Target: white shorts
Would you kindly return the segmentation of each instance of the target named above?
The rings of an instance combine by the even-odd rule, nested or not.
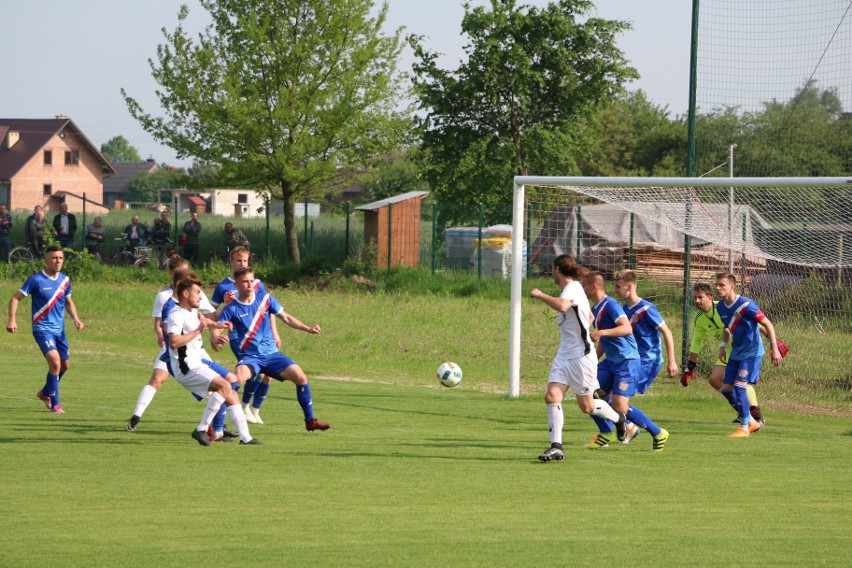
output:
[[[211,382],[215,379],[221,376],[207,365],[203,364],[191,370],[187,374],[175,379],[188,390],[202,398],[206,398],[209,394],[209,387]]]
[[[548,380],[549,383],[556,383],[568,386],[575,395],[592,395],[599,387],[597,376],[597,355],[593,349],[589,354],[582,357],[568,360],[555,359],[551,368]]]
[[[167,347],[163,347],[154,362],[153,366],[153,370],[157,371],[158,370],[168,372],[168,368],[165,362],[160,359],[164,354],[168,357]]]

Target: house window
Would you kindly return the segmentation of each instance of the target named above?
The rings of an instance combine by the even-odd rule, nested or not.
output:
[[[43,189],[43,196],[48,196],[52,195],[52,185],[50,184],[44,184]]]
[[[52,151],[48,150],[44,151],[44,165],[52,165]]]
[[[79,152],[75,150],[76,151],[65,151],[65,165],[79,165]]]
[[[247,204],[248,202],[248,194],[238,194],[238,203],[241,204]]]

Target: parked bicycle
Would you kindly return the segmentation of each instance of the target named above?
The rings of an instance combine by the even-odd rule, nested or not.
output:
[[[104,263],[119,266],[132,266],[136,268],[144,268],[148,267],[153,250],[152,247],[142,244],[131,247],[122,246],[118,249],[110,256],[103,259]],[[123,241],[124,239],[120,237],[115,239],[117,241]]]
[[[23,262],[29,262],[39,257],[31,245],[27,244],[28,245],[20,245],[12,248],[9,254],[8,260],[10,263]]]

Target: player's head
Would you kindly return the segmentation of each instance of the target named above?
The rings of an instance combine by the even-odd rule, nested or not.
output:
[[[598,271],[591,271],[583,277],[582,282],[584,290],[589,298],[594,298],[599,299],[606,295],[605,288],[605,279],[602,273]]]
[[[46,248],[44,252],[44,260],[46,268],[46,272],[50,275],[54,275],[60,271],[64,262],[64,253],[60,247],[55,245]]]
[[[175,272],[182,268],[188,269],[190,264],[189,260],[182,257],[178,255],[174,255],[169,258],[167,265],[168,270],[171,275],[175,275]]]
[[[201,295],[201,282],[196,278],[187,276],[178,282],[176,288],[176,294],[182,306],[190,308],[196,308],[200,305]]]
[[[633,270],[625,269],[616,272],[613,277],[614,285],[614,289],[619,298],[626,301],[636,290],[637,276]]]
[[[693,287],[693,300],[696,307],[705,312],[709,312],[713,306],[713,291],[710,285],[706,283],[696,283]]]
[[[172,275],[172,288],[177,291],[177,286],[179,282],[187,278],[192,279],[199,280],[197,274],[193,271],[191,269],[188,264],[178,268]]]
[[[716,293],[719,298],[726,298],[734,294],[736,283],[736,278],[733,274],[726,272],[721,272],[716,275]]]
[[[578,280],[588,273],[588,269],[577,264],[576,263],[574,258],[565,254],[563,254],[556,257],[553,262],[553,271],[554,279],[559,283],[558,274],[573,280]]]
[[[246,298],[250,296],[254,288],[254,272],[251,266],[245,266],[234,271],[233,276],[236,288],[241,298]]]
[[[248,266],[249,262],[250,253],[248,249],[242,246],[232,248],[229,254],[229,262],[233,272],[240,268],[244,268]]]

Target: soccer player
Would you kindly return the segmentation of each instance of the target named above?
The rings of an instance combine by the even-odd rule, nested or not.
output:
[[[760,335],[760,327],[764,328],[769,339],[771,361],[776,366],[780,365],[782,358],[773,324],[765,315],[754,300],[737,294],[735,290],[736,282],[735,276],[726,272],[716,274],[716,293],[720,300],[717,305],[718,314],[725,327],[719,349],[718,356],[720,361],[727,361],[723,380],[722,393],[739,412],[739,427],[729,436],[733,438],[749,437],[751,433],[760,429],[760,422],[750,415],[747,386],[756,384],[759,380],[761,363],[765,351]],[[726,351],[729,340],[733,343],[729,357]]]
[[[207,433],[213,419],[224,402],[227,406],[228,415],[237,428],[241,444],[261,445],[260,441],[251,436],[237,393],[231,387],[237,378],[226,369],[210,360],[203,348],[202,333],[209,324],[213,328],[220,329],[229,326],[223,322],[211,322],[197,312],[201,301],[201,282],[194,278],[185,278],[176,285],[175,294],[178,299],[178,306],[170,312],[166,323],[171,369],[177,381],[188,390],[199,397],[210,397],[200,422],[191,436],[203,446],[213,445]]]
[[[304,413],[306,429],[310,431],[330,429],[331,425],[314,417],[311,392],[306,375],[296,362],[279,352],[271,330],[271,316],[276,316],[291,328],[313,334],[319,334],[321,330],[319,325],[309,326],[284,311],[280,303],[270,294],[261,295],[255,291],[254,271],[250,266],[235,271],[233,275],[237,293],[235,300],[230,295],[226,300],[227,304],[218,321],[231,323],[239,341],[239,351],[242,355],[236,366],[235,373],[239,383],[243,384],[259,373],[273,377],[280,381],[289,380],[296,385],[297,399]]]
[[[655,305],[647,300],[640,298],[637,291],[637,274],[631,270],[621,270],[614,274],[614,287],[616,294],[624,303],[622,308],[632,327],[640,358],[641,372],[636,379],[636,393],[644,394],[656,378],[663,365],[662,344],[665,344],[667,365],[667,372],[672,378],[678,374],[672,334]],[[622,443],[630,443],[641,431],[633,423],[628,423],[626,436]]]
[[[271,382],[270,377],[262,374],[243,384],[242,402],[247,420],[251,423],[263,424],[260,414],[260,409],[268,394]],[[231,274],[217,285],[210,300],[212,305],[218,309],[223,306],[225,295],[236,290],[233,277]],[[231,268],[231,273],[249,265],[250,251],[241,245],[229,250],[229,261]],[[230,336],[230,347],[238,362],[243,357],[239,350],[239,341],[235,331]],[[276,348],[280,348],[281,342],[277,328],[276,321],[272,318],[272,333],[276,344]],[[255,280],[255,292],[263,296],[268,293],[261,280]]]
[[[694,320],[693,331],[688,359],[683,371],[680,382],[685,388],[694,379],[698,356],[706,337],[710,337],[716,341],[722,341],[724,326],[717,310],[717,303],[713,299],[713,291],[710,285],[705,283],[696,283],[693,287],[693,298],[694,304],[699,311]],[[722,389],[726,363],[716,358],[708,379],[709,384],[727,398],[739,415],[738,405],[733,400],[733,395],[729,393],[722,393]],[[746,390],[749,401],[749,409],[751,416],[763,426],[765,422],[761,412],[753,385],[747,384]],[[782,357],[786,356],[789,350],[788,346],[779,339],[777,341]],[[729,341],[726,350],[726,354],[729,359],[732,345]],[[765,334],[764,328],[760,327],[760,333]],[[739,425],[739,416],[734,421]]]
[[[650,420],[639,408],[629,404],[630,398],[636,393],[636,380],[641,374],[641,363],[637,345],[630,322],[619,303],[605,293],[605,277],[599,272],[590,272],[582,280],[584,290],[589,300],[593,302],[592,310],[595,330],[590,333],[591,340],[598,342],[596,352],[599,357],[605,354],[606,358],[599,362],[597,375],[603,396],[611,396],[611,405],[616,412],[624,413],[628,421],[648,431],[653,436],[653,450],[660,451],[664,449],[669,433]],[[609,437],[612,431],[612,423],[592,415],[599,428],[599,434],[587,445],[591,450],[607,447],[611,441]],[[623,436],[619,434],[619,440],[623,442]]]
[[[33,335],[47,362],[48,370],[45,385],[35,394],[52,413],[63,414],[64,410],[60,402],[59,382],[70,366],[70,357],[64,322],[66,307],[77,330],[84,330],[84,324],[78,316],[76,307],[71,297],[72,289],[69,277],[61,272],[64,260],[64,254],[61,248],[54,246],[46,248],[44,260],[45,269],[29,277],[22,286],[11,298],[9,304],[9,318],[6,328],[9,333],[17,333],[16,315],[19,301],[30,294],[32,298],[32,329]]]
[[[600,385],[597,379],[598,359],[590,337],[591,311],[590,306],[579,280],[588,270],[576,264],[573,258],[563,254],[554,259],[552,274],[554,281],[561,290],[559,297],[553,297],[536,288],[530,292],[531,297],[538,299],[557,312],[557,324],[560,332],[561,342],[550,371],[545,395],[551,446],[538,457],[543,462],[563,460],[565,456],[562,444],[564,420],[562,404],[566,391],[570,387],[582,412],[614,422],[620,429],[624,427],[625,417],[614,411],[606,401],[593,398]]]

